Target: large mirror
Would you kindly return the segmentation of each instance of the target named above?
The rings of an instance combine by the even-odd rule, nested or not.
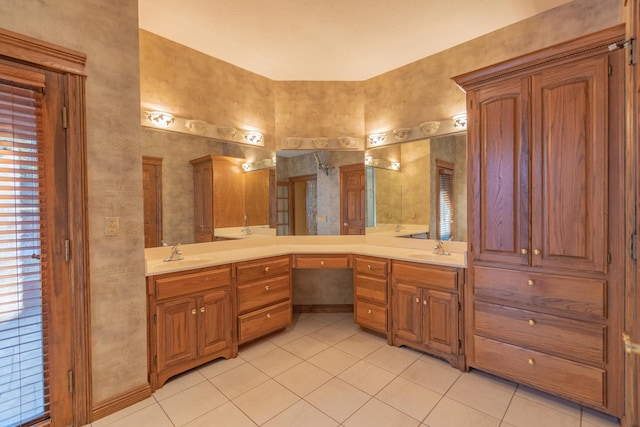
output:
[[[393,236],[397,237],[467,241],[467,208],[466,133],[461,133],[370,149],[365,152],[367,187],[366,191],[367,205],[366,215],[368,235]]]

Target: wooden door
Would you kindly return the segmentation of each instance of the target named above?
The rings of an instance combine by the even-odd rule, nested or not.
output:
[[[365,180],[364,163],[340,167],[340,186],[341,202],[340,206],[341,224],[341,235],[365,235]]]
[[[198,298],[198,316],[199,320],[198,329],[198,355],[203,356],[211,354],[232,346],[231,303],[231,299],[230,290],[225,289],[216,291],[209,292]]]
[[[271,224],[271,218],[275,216],[272,212],[275,206],[275,191],[274,187],[275,171],[272,169],[263,169],[244,173],[244,206],[245,226],[266,226]]]
[[[161,372],[166,369],[187,362],[196,358],[198,353],[197,338],[197,306],[195,298],[181,298],[161,303],[156,305],[157,323],[157,338],[158,352],[157,371]]]
[[[608,137],[607,130],[608,68],[609,64],[607,56],[584,59],[542,71],[532,77],[533,104],[532,143],[532,251],[531,262],[533,266],[567,268],[583,271],[605,272],[608,253]]]
[[[421,342],[422,314],[422,303],[420,289],[414,285],[395,281],[397,282],[393,284],[393,293],[392,298],[393,304],[393,334],[403,339],[418,343]]]
[[[470,255],[477,260],[498,262],[515,265],[528,264],[529,231],[528,226],[529,211],[528,202],[528,125],[527,120],[529,97],[529,80],[525,78],[514,78],[469,92],[467,108],[473,123],[470,127],[468,160],[469,164],[469,211],[474,213],[470,227],[474,242]]]
[[[435,349],[448,353],[457,354],[459,345],[458,338],[458,298],[456,295],[439,291],[424,289],[422,294],[423,312],[423,343]]]
[[[145,248],[161,246],[162,242],[162,158],[148,157],[143,157],[143,205],[144,227],[144,234]]]
[[[211,162],[199,162],[193,164],[194,194],[194,224],[196,236],[198,233],[210,234],[212,239],[213,233],[213,168]]]
[[[292,177],[289,178],[289,213],[288,217],[290,222],[289,229],[291,235],[312,235],[317,234],[316,218],[317,208],[317,193],[308,190],[317,188],[317,174]]]
[[[227,157],[214,158],[213,165],[213,228],[241,227],[244,226],[244,194],[243,181],[242,160]]]

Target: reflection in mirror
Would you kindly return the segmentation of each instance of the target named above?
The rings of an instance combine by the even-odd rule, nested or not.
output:
[[[340,210],[346,206],[341,201],[341,173],[340,168],[349,165],[360,165],[364,174],[363,157],[363,151],[320,151],[316,152],[306,151],[278,151],[276,168],[277,188],[277,205],[276,210],[278,235],[339,235],[343,229],[341,222],[344,214]]]
[[[422,140],[370,149],[365,154],[367,166],[367,234],[462,241],[467,240],[466,207],[466,134],[460,133]],[[400,163],[399,169],[393,170],[394,163]]]

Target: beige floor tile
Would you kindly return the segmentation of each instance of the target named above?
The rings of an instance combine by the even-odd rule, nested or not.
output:
[[[540,404],[558,411],[562,412],[575,418],[581,418],[581,408],[579,405],[541,391],[536,390],[525,386],[518,386],[515,395],[522,398],[539,403]]]
[[[212,362],[210,362],[198,368],[198,371],[206,378],[211,378],[228,371],[241,365],[248,362],[242,358],[238,357],[230,359],[218,359]]]
[[[338,423],[337,422],[308,403],[302,400],[300,400],[295,404],[267,422],[263,427],[337,427]]]
[[[397,427],[417,427],[421,422],[374,398],[370,400],[354,414],[342,424],[346,427],[370,427],[374,426]]]
[[[340,374],[338,377],[349,384],[354,386],[368,394],[373,396],[391,382],[396,376],[396,375],[365,361],[360,361]]]
[[[502,419],[516,390],[516,384],[498,378],[478,371],[471,372],[462,374],[445,395],[452,399],[497,418]]]
[[[581,427],[620,427],[620,421],[616,418],[587,408],[582,408],[582,423]]]
[[[311,337],[329,345],[334,345],[358,332],[354,330],[346,330],[340,327],[329,325],[318,330],[308,335]]]
[[[469,407],[446,397],[444,397],[436,406],[427,417],[424,424],[430,427],[498,427],[500,424],[500,420],[477,410]]]
[[[352,312],[350,313],[309,313],[308,319],[309,318],[315,321],[320,322],[326,325],[334,324],[335,323],[347,319],[353,321],[354,316]]]
[[[369,355],[364,359],[368,362],[380,367],[393,373],[399,374],[417,360],[421,355],[421,353],[405,348],[401,348],[385,345]]]
[[[332,324],[332,326],[337,327],[346,331],[350,331],[357,332],[362,331],[361,327],[358,324],[354,323],[353,318],[351,317]]]
[[[307,360],[314,365],[334,375],[338,375],[345,370],[352,366],[359,361],[359,359],[334,347],[330,347]]]
[[[300,364],[303,360],[291,353],[280,348],[277,349],[259,356],[251,360],[251,364],[259,369],[271,377],[277,376],[279,374],[296,365]]]
[[[174,426],[158,403],[154,403],[154,404],[132,413],[109,424],[110,427],[172,427]]]
[[[316,321],[312,319],[306,318],[301,318],[292,326],[295,331],[304,335],[307,335],[313,332],[326,326],[326,324],[322,322]]]
[[[307,396],[305,400],[335,420],[341,423],[354,413],[372,397],[339,379],[334,378]]]
[[[359,332],[341,341],[335,345],[336,348],[360,358],[364,358],[377,350],[381,347],[387,344],[385,340],[374,335]]]
[[[261,425],[297,402],[299,397],[274,380],[270,380],[264,383],[233,400],[233,403],[257,424]]]
[[[401,377],[398,377],[377,394],[376,398],[418,420],[424,420],[429,413],[442,398],[442,395]]]
[[[208,380],[230,399],[233,399],[253,388],[269,380],[268,376],[250,364],[246,363]]]
[[[150,406],[157,404],[156,400],[152,397],[148,398],[117,412],[95,421],[91,423],[91,427],[102,427],[110,424],[120,420],[132,414]]]
[[[170,379],[159,389],[153,393],[153,396],[158,402],[165,399],[202,382],[206,381],[206,379],[197,369],[193,369]]]
[[[304,336],[304,335],[298,332],[291,328],[286,329],[286,330],[272,334],[268,336],[268,341],[272,343],[277,346],[283,346]]]
[[[305,360],[314,355],[328,348],[329,345],[311,337],[312,336],[300,336],[302,337],[285,345],[282,347],[286,350]]]
[[[404,378],[410,380],[441,394],[445,394],[462,373],[458,370],[448,365],[438,365],[426,362],[419,358],[400,375]]]
[[[304,362],[275,377],[275,380],[289,389],[299,396],[304,397],[334,377],[325,371],[307,362]]]
[[[269,341],[268,337],[263,339],[256,341],[244,344],[239,347],[239,352],[238,356],[247,361],[250,361],[255,358],[274,350],[278,348],[278,346]]]
[[[228,402],[227,398],[209,382],[206,381],[159,402],[162,408],[176,426],[181,426]]]
[[[185,425],[185,427],[254,427],[257,425],[230,401],[221,406],[199,417]]]
[[[512,400],[503,420],[517,427],[580,427],[580,417],[575,417],[568,414],[535,401],[526,399],[516,394]]]

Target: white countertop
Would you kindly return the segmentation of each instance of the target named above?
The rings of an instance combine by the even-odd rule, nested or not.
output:
[[[183,260],[166,262],[163,260],[170,255],[171,247],[150,248],[145,250],[145,258],[146,276],[182,271],[280,255],[297,254],[353,254],[456,267],[466,267],[466,242],[444,242],[445,248],[451,255],[434,255],[432,249],[436,242],[432,240],[413,241],[413,239],[386,238],[382,237],[372,238],[365,236],[278,236],[269,238],[214,242],[180,245]]]

